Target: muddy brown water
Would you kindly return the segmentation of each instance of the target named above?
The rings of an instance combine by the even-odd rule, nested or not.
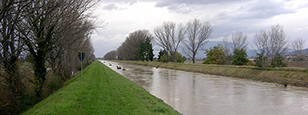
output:
[[[153,95],[161,99],[166,103],[182,114],[187,115],[308,115],[308,88],[290,87],[285,88],[272,83],[267,83],[235,78],[213,75],[204,74],[168,69],[128,64],[106,61],[100,61],[104,64],[148,91]],[[121,66],[122,69],[117,69],[117,66]],[[121,70],[125,68],[125,71]],[[110,62],[112,66],[109,65]]]

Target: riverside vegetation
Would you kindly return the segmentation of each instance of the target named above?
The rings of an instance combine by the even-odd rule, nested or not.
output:
[[[144,89],[138,86],[124,77],[120,75],[98,61],[96,61],[84,70],[83,78],[79,74],[72,79],[66,82],[62,88],[53,94],[34,106],[23,113],[24,115],[33,114],[139,114],[143,115],[158,114],[179,114],[169,106],[159,99],[153,96],[148,92]]]
[[[202,64],[196,64],[174,63],[169,63],[153,62],[131,61],[117,61],[119,62],[149,66],[166,68],[173,69],[182,70],[192,72],[196,72],[208,74],[220,75],[233,77],[242,78],[259,81],[277,83],[277,84],[281,84],[286,87],[288,85],[304,87],[308,87],[308,69],[302,69],[280,68],[261,68],[250,66],[244,66],[224,65]]]

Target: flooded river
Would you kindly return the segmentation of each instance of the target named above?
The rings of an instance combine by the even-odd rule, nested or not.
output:
[[[234,78],[221,76],[211,75],[167,69],[118,63],[104,61],[106,65],[130,80],[139,85],[174,108],[176,110],[185,115],[308,115],[308,88],[289,87],[285,88],[280,86],[276,86],[276,84],[259,82]],[[125,71],[116,68],[117,64],[125,68]],[[109,65],[110,62],[112,66]]]

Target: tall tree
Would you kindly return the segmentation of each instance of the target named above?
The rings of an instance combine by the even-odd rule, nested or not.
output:
[[[254,41],[255,45],[257,48],[256,52],[257,56],[256,61],[256,66],[259,67],[263,68],[264,67],[268,66],[267,62],[268,60],[267,52],[268,46],[268,41],[269,37],[267,32],[266,30],[262,30],[256,33]]]
[[[192,60],[194,64],[195,62],[195,58],[200,47],[201,47],[207,43],[210,36],[212,32],[212,28],[210,24],[206,22],[205,23],[201,23],[200,20],[196,19],[194,19],[187,23],[187,38],[184,43],[186,50],[188,51],[188,55],[192,57]]]
[[[269,43],[268,52],[270,57],[272,58],[276,56],[276,55],[280,55],[282,56],[286,53],[288,46],[287,47],[286,37],[286,33],[284,31],[283,26],[279,25],[274,25],[276,26],[272,26],[270,30],[268,32],[270,39],[269,38]]]
[[[139,30],[134,32],[129,34],[129,35],[119,48],[117,49],[118,55],[118,59],[125,60],[139,60],[139,52],[140,44],[142,43],[148,38],[152,40],[153,38],[152,36],[148,30]]]
[[[6,75],[2,75],[2,71],[0,78],[1,85],[3,85],[3,81],[7,81],[5,87],[9,87],[9,93],[4,93],[10,95],[4,104],[2,100],[4,96],[1,94],[0,103],[0,115],[4,112],[7,114],[17,114],[26,107],[21,103],[25,102],[23,97],[23,83],[28,83],[23,74],[19,74],[18,66],[23,53],[33,57],[30,62],[33,63],[34,77],[34,86],[38,98],[29,101],[34,102],[41,97],[42,91],[42,87],[46,78],[46,67],[49,65],[55,70],[65,70],[68,74],[72,73],[71,68],[61,68],[61,65],[73,65],[71,60],[75,60],[77,51],[84,50],[87,54],[85,60],[91,60],[95,59],[93,48],[89,38],[93,25],[87,20],[87,15],[85,15],[85,11],[92,6],[92,0],[0,0],[0,22],[1,20],[0,29],[0,65],[5,71]],[[5,107],[9,108],[6,110],[1,110]],[[0,85],[0,90],[4,88]],[[12,102],[6,103],[11,100],[14,100]],[[10,106],[12,106],[11,110],[9,110]]]
[[[6,114],[18,114],[19,111],[20,113],[20,106],[22,99],[21,101],[23,94],[23,85],[21,82],[21,78],[18,72],[19,72],[18,62],[17,62],[21,53],[22,51],[23,53],[24,44],[22,39],[20,33],[17,28],[21,25],[22,18],[24,14],[24,8],[27,3],[27,1],[23,0],[2,0],[0,3],[0,58],[0,69],[3,64],[4,67],[5,75],[0,77],[4,77],[4,81],[8,86],[8,90],[13,94],[12,97],[8,97],[11,101],[9,102],[7,106],[8,106],[15,109],[6,112]],[[1,109],[2,104],[0,104],[0,111],[3,111]],[[0,99],[0,103],[2,102]]]
[[[149,39],[148,37],[145,41],[140,44],[139,49],[139,56],[142,61],[146,60],[147,61],[153,61],[153,57],[154,57],[152,46],[150,37]]]
[[[296,65],[300,65],[299,64],[299,61],[303,61],[304,59],[303,52],[305,41],[302,39],[298,39],[294,41],[293,40],[292,47],[294,51],[294,55],[297,57],[293,60],[296,61],[298,64]]]
[[[74,65],[73,63],[75,63],[72,59],[76,59],[75,58],[76,53],[84,51],[87,55],[86,56],[92,55],[91,51],[89,51],[93,49],[90,48],[92,44],[90,43],[86,43],[84,42],[89,42],[89,37],[93,27],[92,23],[87,20],[76,20],[71,16],[70,15],[67,21],[61,21],[61,27],[58,28],[54,37],[58,42],[54,42],[54,47],[49,52],[47,55],[46,62],[47,60],[50,66],[51,66],[54,76],[58,74],[63,74],[63,70],[67,70],[69,68],[70,71],[74,72],[75,69],[72,69],[75,67],[68,67]],[[72,53],[73,57],[68,56],[67,54],[69,54]],[[66,60],[65,58],[71,59],[71,60]],[[80,49],[84,47],[87,49]],[[71,24],[66,24],[69,23]],[[84,45],[86,46],[81,46]],[[80,64],[75,64],[78,65]]]
[[[154,33],[156,37],[155,38],[156,43],[160,46],[165,50],[171,55],[171,61],[175,61],[175,53],[173,52],[177,52],[178,49],[182,41],[184,40],[186,31],[184,26],[181,24],[177,24],[173,22],[165,22],[162,26],[155,28]]]
[[[23,34],[25,43],[29,52],[34,58],[34,73],[35,77],[34,78],[35,90],[38,97],[42,94],[42,87],[46,79],[46,68],[45,66],[47,54],[57,45],[54,44],[60,40],[56,38],[62,38],[60,37],[56,37],[58,31],[64,23],[60,23],[68,20],[66,15],[78,13],[79,17],[72,18],[68,24],[72,24],[73,20],[83,20],[82,14],[91,6],[92,0],[65,0],[61,1],[47,0],[32,0],[30,4],[29,3],[26,9],[28,14],[24,19],[24,26],[21,28],[27,30]]]
[[[280,58],[286,53],[288,47],[287,44],[286,39],[286,35],[282,26],[280,25],[274,25],[276,26],[272,26],[270,29],[266,30],[262,30],[256,34],[255,39],[255,44],[257,47],[259,51],[258,50],[257,54],[262,57],[267,57],[264,59],[268,59],[267,63],[268,62],[272,62],[268,65],[270,65],[273,67],[282,66],[286,65],[282,63],[283,59],[284,58]],[[264,55],[261,55],[262,54]]]

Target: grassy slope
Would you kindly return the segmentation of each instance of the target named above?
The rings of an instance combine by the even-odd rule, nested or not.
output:
[[[289,84],[295,86],[308,87],[308,70],[302,69],[279,68],[277,69],[261,69],[254,67],[242,66],[224,65],[220,65],[198,64],[194,64],[172,63],[168,63],[152,62],[130,61],[119,61],[121,62],[135,64],[150,66],[167,68],[187,71],[204,73],[208,74],[221,75],[235,77],[249,79],[260,81],[277,83],[282,84]]]
[[[153,96],[142,88],[136,85],[130,81],[99,62],[98,60],[84,70],[84,75],[82,79],[79,74],[74,78],[66,83],[63,88],[62,88],[47,98],[26,111],[22,114],[113,114],[139,114],[143,115],[158,114],[179,114],[169,106],[159,99]]]

